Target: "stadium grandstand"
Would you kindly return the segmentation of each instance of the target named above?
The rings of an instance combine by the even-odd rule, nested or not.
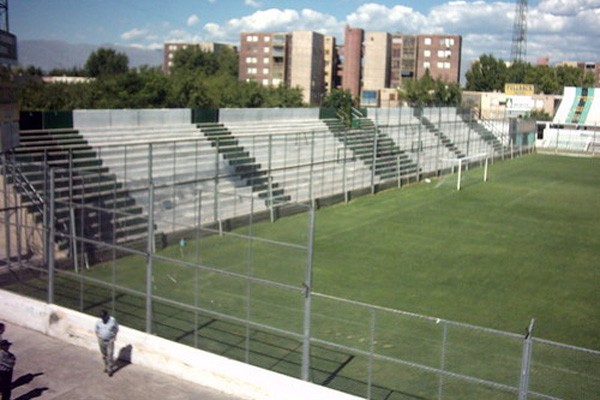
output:
[[[178,231],[177,220],[193,218],[200,204],[203,208],[202,223],[222,223],[252,212],[265,212],[273,217],[274,209],[285,203],[328,203],[347,199],[360,193],[371,193],[386,187],[397,186],[441,173],[440,159],[457,158],[484,153],[492,157],[503,157],[511,151],[511,139],[508,131],[497,135],[456,108],[355,110],[353,125],[347,128],[332,110],[309,109],[135,110],[76,110],[72,112],[21,112],[21,144],[5,154],[6,176],[19,194],[19,204],[30,210],[32,218],[40,224],[43,220],[44,197],[48,195],[48,178],[51,168],[55,171],[55,197],[64,204],[55,210],[57,229],[77,232],[91,240],[116,243],[143,241],[147,234],[147,215],[149,211],[147,188],[151,183],[155,189],[153,211],[156,216],[158,236]],[[118,211],[117,215],[102,215],[94,206]],[[89,210],[69,210],[68,203],[93,207]],[[67,258],[75,252],[72,248],[63,255]]]
[[[551,123],[543,123],[538,125],[538,139],[536,145],[538,149],[560,153],[575,153],[596,155],[600,150],[600,89],[591,87],[565,87],[563,98]]]

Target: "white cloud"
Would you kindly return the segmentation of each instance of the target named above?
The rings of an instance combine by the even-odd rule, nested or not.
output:
[[[192,14],[194,15],[189,16],[187,20],[187,26],[191,26],[189,27],[196,25],[200,20],[200,19],[196,14]]]
[[[121,34],[121,39],[129,41],[129,40],[138,39],[142,37],[147,36],[150,32],[146,29],[141,29],[135,28],[131,30]]]
[[[474,59],[483,54],[492,54],[496,57],[508,59],[510,54],[515,8],[515,0],[454,0],[434,6],[425,12],[400,4],[388,6],[374,2],[365,3],[341,17],[320,12],[318,5],[311,9],[283,9],[275,8],[260,10],[221,23],[210,21],[204,24],[200,35],[191,34],[185,31],[171,31],[168,36],[182,40],[194,39],[239,44],[240,32],[290,32],[296,30],[310,30],[336,36],[339,43],[343,43],[343,29],[346,24],[369,31],[413,33],[437,33],[458,34],[463,36],[463,65],[467,66]],[[600,55],[595,38],[600,37],[600,0],[541,0],[537,6],[530,5],[528,15],[528,60],[534,62],[539,56],[549,56],[552,62],[562,61],[566,58],[600,62]],[[259,4],[254,0],[245,0],[246,5]]]
[[[244,0],[245,5],[255,8],[259,8],[262,4],[258,1],[254,0]]]

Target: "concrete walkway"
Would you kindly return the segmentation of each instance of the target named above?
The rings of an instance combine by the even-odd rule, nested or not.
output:
[[[238,398],[186,381],[139,366],[131,364],[119,365],[119,368],[111,378],[103,372],[103,364],[100,353],[68,344],[43,334],[8,323],[3,337],[13,342],[10,350],[16,355],[17,361],[13,377],[13,387],[12,400],[47,399],[76,400],[153,400],[166,399],[181,400],[185,399],[220,400],[237,400]],[[115,354],[119,353],[119,345],[117,340]]]

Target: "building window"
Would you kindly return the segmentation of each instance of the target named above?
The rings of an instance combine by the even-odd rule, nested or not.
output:
[[[429,61],[425,61],[423,64],[423,67],[426,69],[430,69],[431,65]]]
[[[430,57],[431,55],[431,51],[429,50],[424,50],[424,57]]]
[[[437,62],[437,68],[439,69],[443,69],[444,67],[444,63],[442,62]]]
[[[438,50],[438,58],[450,58],[451,56],[451,51],[449,50]]]
[[[265,53],[269,53],[270,51],[270,47],[264,47],[263,52]]]
[[[264,57],[263,60],[263,64],[269,64],[270,62],[270,61],[269,57]]]
[[[268,86],[269,84],[269,79],[263,79],[262,81],[262,85],[264,86]]]
[[[264,42],[270,42],[270,36],[265,36],[264,38]]]
[[[246,37],[247,42],[257,42],[258,40],[258,36],[254,35],[250,35]]]
[[[442,38],[440,41],[440,45],[443,46],[449,47],[454,46],[454,38]]]
[[[255,57],[246,57],[246,63],[249,64],[256,64],[257,62],[257,58]]]
[[[269,73],[269,68],[263,68],[262,74],[263,73],[264,75],[268,75]]]
[[[451,69],[451,63],[449,62],[444,62],[444,68],[447,69]]]
[[[427,37],[424,40],[424,44],[427,45],[431,45],[432,41],[431,38]]]
[[[257,74],[257,68],[253,67],[249,68],[247,70],[248,75],[249,74]]]

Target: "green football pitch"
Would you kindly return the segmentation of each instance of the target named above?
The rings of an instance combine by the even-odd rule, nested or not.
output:
[[[482,168],[473,168],[465,174],[461,192],[456,190],[456,175],[448,175],[397,189],[392,189],[319,209],[315,217],[313,266],[313,290],[318,293],[394,309],[520,334],[534,317],[536,337],[596,350],[600,348],[600,202],[600,159],[566,157],[535,154],[490,164],[488,182],[482,183]],[[278,288],[251,287],[235,275],[223,277],[216,271],[205,270],[200,273],[185,265],[174,265],[166,259],[154,262],[154,294],[166,299],[193,304],[244,320],[248,293],[251,297],[252,320],[285,330],[302,332],[303,296]],[[177,245],[160,250],[158,255],[194,262],[200,253],[202,263],[235,274],[246,274],[292,286],[302,286],[307,253],[299,248],[283,249],[268,242],[254,244],[249,254],[248,242],[231,235],[202,237],[200,245],[190,236],[183,256]],[[244,325],[193,314],[166,303],[156,302],[154,330],[159,335],[243,360]],[[102,307],[111,307],[109,299],[116,297],[116,314],[123,324],[144,330],[145,303],[142,297],[80,282],[58,274],[56,302],[94,314]],[[264,344],[265,350],[255,352],[251,363],[296,375],[299,355],[298,342],[260,331],[252,337],[254,350]],[[82,271],[85,276],[144,293],[146,280],[145,257],[135,255]],[[299,214],[252,225],[252,234],[275,241],[303,243],[307,234],[307,214]],[[333,365],[322,368],[325,381],[348,362],[344,373],[351,377],[353,365],[333,351],[326,357]],[[337,335],[334,318],[313,318],[313,330],[318,334]],[[342,319],[359,321],[366,316],[347,307],[332,310]],[[338,388],[352,392],[352,383],[337,383]],[[284,365],[291,351],[295,358],[288,371]],[[206,327],[200,337],[193,337],[190,332]],[[518,376],[520,347],[514,356]],[[24,292],[36,287],[30,281]],[[368,329],[368,317],[360,323]],[[247,226],[237,232],[249,234]],[[463,361],[476,369],[471,359]]]

